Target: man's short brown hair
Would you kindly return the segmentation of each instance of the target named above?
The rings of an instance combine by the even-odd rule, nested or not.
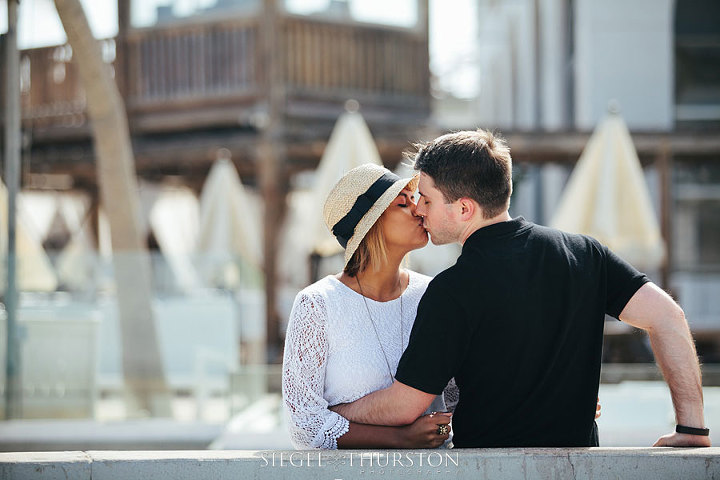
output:
[[[508,210],[512,187],[512,162],[509,148],[503,139],[489,131],[479,129],[475,131],[462,131],[444,135],[419,147],[414,159],[414,168],[432,177],[436,188],[442,192],[447,202],[453,202],[462,197],[467,197],[476,201],[482,208],[484,218],[492,218]]]

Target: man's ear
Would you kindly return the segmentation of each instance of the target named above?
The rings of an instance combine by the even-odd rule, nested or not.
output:
[[[479,211],[480,207],[475,201],[467,197],[463,197],[458,200],[460,209],[460,220],[467,221],[472,219],[475,213]]]

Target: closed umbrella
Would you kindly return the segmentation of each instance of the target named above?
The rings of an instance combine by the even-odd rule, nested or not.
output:
[[[245,190],[234,166],[227,156],[221,156],[214,163],[203,186],[200,201],[200,212],[199,231],[196,249],[197,253],[203,257],[202,261],[206,273],[211,277],[210,281],[220,286],[237,286],[239,279],[236,259],[240,259],[249,264],[257,266],[261,262],[260,243],[260,226],[256,204]]]
[[[77,290],[87,289],[94,284],[97,271],[95,241],[86,217],[91,202],[86,196],[66,194],[59,196],[58,210],[62,215],[67,226],[71,233],[71,238],[60,254],[57,260],[57,272],[61,283],[70,288]]]
[[[351,169],[363,164],[370,163],[382,165],[380,156],[369,129],[361,114],[353,109],[342,114],[335,125],[316,172],[316,178],[313,190],[313,200],[311,204],[312,211],[307,213],[312,220],[311,241],[311,251],[324,256],[335,254],[342,250],[340,246],[325,225],[322,214],[323,205],[329,192],[341,177]]]
[[[196,241],[198,235],[199,209],[198,201],[195,195],[188,187],[166,187],[161,190],[151,209],[149,216],[149,223],[162,253],[166,259],[178,287],[187,292],[197,289],[201,284],[191,260]]]
[[[16,232],[17,238],[17,283],[20,290],[52,292],[57,288],[57,278],[48,256],[43,248],[40,235],[27,224],[24,216],[19,215]],[[4,184],[0,181],[0,227],[2,231],[0,238],[0,253],[3,257],[7,256],[8,208],[8,193]],[[4,290],[6,280],[5,275],[0,275],[0,285]],[[21,211],[23,205],[19,205]]]
[[[665,249],[639,160],[626,124],[618,113],[611,111],[598,125],[585,148],[569,180],[551,223],[553,227],[569,232],[586,234],[594,237],[628,262],[640,268],[655,269],[660,267],[664,259]]]
[[[288,283],[295,285],[305,285],[310,277],[316,275],[308,275],[309,257],[313,254],[323,257],[329,257],[342,251],[341,247],[325,225],[322,212],[327,195],[341,177],[354,167],[368,163],[383,165],[380,156],[369,129],[362,116],[357,110],[357,102],[351,100],[347,102],[347,111],[340,115],[334,127],[315,173],[311,191],[305,190],[296,190],[289,195],[289,213],[284,229],[280,262],[283,267],[281,274]]]

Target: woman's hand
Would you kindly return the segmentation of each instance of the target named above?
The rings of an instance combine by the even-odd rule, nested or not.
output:
[[[595,419],[598,419],[601,415],[601,405],[599,401],[599,397],[598,396],[597,401],[595,416]]]
[[[449,423],[452,417],[452,413],[441,413],[433,412],[433,413],[419,417],[411,424],[401,427],[403,438],[402,444],[404,448],[436,448],[443,444],[449,437],[451,429]]]

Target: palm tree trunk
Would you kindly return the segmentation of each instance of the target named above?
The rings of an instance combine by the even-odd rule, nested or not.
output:
[[[144,411],[160,416],[169,416],[169,397],[162,366],[151,302],[151,276],[149,255],[142,237],[139,219],[138,189],[126,113],[123,102],[108,66],[103,62],[99,43],[93,36],[79,0],[55,0],[55,5],[67,35],[85,92],[97,159],[96,167],[102,205],[110,223],[114,266],[122,343],[122,362],[129,403],[128,412],[132,417]]]

